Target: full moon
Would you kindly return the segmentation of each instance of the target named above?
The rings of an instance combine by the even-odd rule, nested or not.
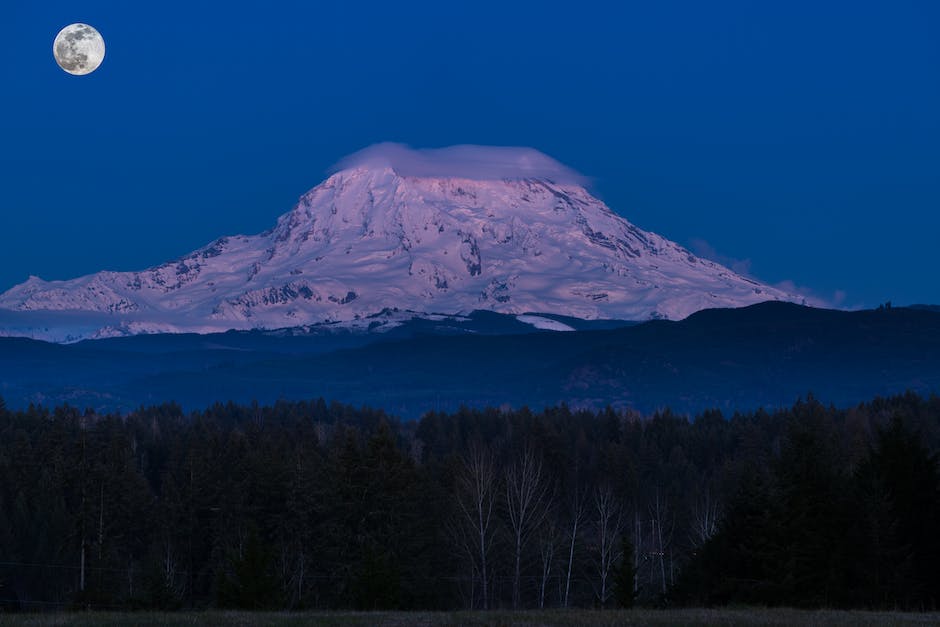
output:
[[[105,47],[104,40],[96,29],[86,24],[76,23],[65,27],[56,36],[53,47],[54,56],[58,65],[65,71],[74,75],[86,75],[97,69],[105,56]]]

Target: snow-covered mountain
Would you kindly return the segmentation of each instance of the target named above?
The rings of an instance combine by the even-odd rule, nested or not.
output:
[[[741,306],[767,300],[803,301],[801,297],[756,282],[628,222],[591,195],[575,175],[547,157],[529,149],[472,149],[465,147],[420,154],[397,146],[364,152],[305,195],[273,228],[260,234],[223,237],[179,259],[137,272],[102,272],[66,281],[46,281],[33,277],[0,295],[2,333],[57,340],[157,332],[211,332],[231,329],[276,328],[362,319],[388,308],[459,315],[482,309],[506,313],[553,313],[587,319],[679,319],[703,308]],[[467,174],[458,176],[462,163]]]

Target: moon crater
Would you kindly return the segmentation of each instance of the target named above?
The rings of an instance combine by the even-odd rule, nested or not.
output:
[[[94,71],[100,66],[105,54],[105,47],[104,40],[96,29],[86,24],[76,23],[65,27],[56,36],[53,47],[53,54],[58,65],[65,71],[74,75],[85,75]]]

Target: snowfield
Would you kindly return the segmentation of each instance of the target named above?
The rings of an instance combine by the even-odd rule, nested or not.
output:
[[[509,314],[550,313],[586,319],[679,319],[704,308],[742,306],[768,300],[803,302],[803,298],[745,278],[658,235],[642,230],[619,216],[577,183],[556,183],[546,178],[491,179],[400,175],[392,165],[370,162],[342,169],[301,197],[297,205],[264,234],[225,236],[177,260],[137,272],[102,272],[65,281],[44,281],[36,276],[0,295],[0,333],[61,341],[143,333],[224,331],[230,329],[279,328],[326,323],[354,323],[385,309],[464,315],[479,309]],[[545,318],[524,322],[558,330],[567,326]]]

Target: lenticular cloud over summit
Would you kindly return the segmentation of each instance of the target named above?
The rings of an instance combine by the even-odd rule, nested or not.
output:
[[[544,179],[560,184],[586,185],[587,178],[548,156],[532,148],[461,145],[431,149],[415,149],[404,144],[387,142],[373,145],[347,156],[332,168],[333,172],[357,168],[389,167],[402,177],[457,178],[476,180]]]

